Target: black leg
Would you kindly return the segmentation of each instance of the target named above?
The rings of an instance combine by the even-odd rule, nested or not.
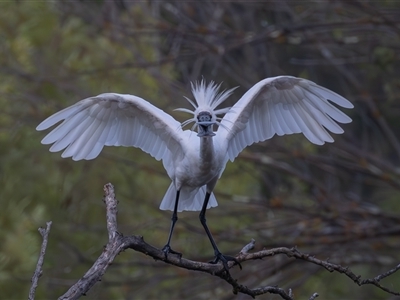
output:
[[[163,248],[162,251],[163,251],[165,255],[165,259],[167,259],[167,257],[168,253],[172,253],[177,255],[181,258],[182,254],[171,249],[170,244],[171,239],[174,228],[175,225],[178,219],[177,214],[177,209],[179,200],[179,196],[180,192],[178,189],[176,196],[175,202],[174,209],[171,220],[171,226],[167,243]]]
[[[237,260],[237,259],[231,256],[227,256],[222,254],[219,250],[213,238],[211,233],[208,228],[206,221],[205,215],[210,196],[210,193],[206,193],[206,196],[203,205],[202,209],[199,216],[200,221],[204,228],[211,243],[214,250],[214,253],[215,257],[213,261],[210,262],[215,264],[219,262],[218,261],[222,262],[226,271],[229,272],[229,270],[227,262],[230,261],[234,261],[242,269],[241,265],[240,264]]]

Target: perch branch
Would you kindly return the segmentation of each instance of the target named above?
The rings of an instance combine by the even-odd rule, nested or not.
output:
[[[111,184],[106,184],[104,187],[105,194],[104,201],[106,205],[107,217],[107,227],[109,240],[103,251],[103,252],[86,274],[63,295],[58,299],[77,299],[86,293],[96,282],[100,281],[106,270],[118,254],[129,248],[147,255],[153,258],[178,267],[186,269],[204,272],[219,277],[224,280],[232,286],[234,294],[241,293],[249,295],[254,298],[259,295],[270,293],[279,295],[286,300],[294,300],[291,289],[287,292],[281,288],[274,286],[261,287],[252,289],[238,283],[224,268],[223,264],[213,264],[189,260],[170,253],[166,259],[163,250],[154,247],[144,241],[143,236],[124,236],[117,231],[117,201],[115,197],[114,189]],[[400,295],[400,293],[387,289],[379,284],[380,280],[396,272],[400,267],[400,265],[384,274],[378,276],[372,279],[362,280],[347,268],[325,261],[320,260],[310,255],[300,252],[296,247],[290,248],[282,247],[250,253],[248,252],[254,247],[255,241],[253,240],[243,248],[236,258],[240,262],[259,259],[280,254],[284,254],[289,257],[304,260],[321,266],[331,272],[337,271],[346,275],[359,285],[372,284],[385,291],[394,295]],[[308,299],[315,299],[319,295],[315,293]],[[229,269],[234,266],[234,262],[228,262]]]

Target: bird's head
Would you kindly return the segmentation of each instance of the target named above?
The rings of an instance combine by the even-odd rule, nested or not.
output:
[[[201,82],[192,83],[192,91],[195,101],[185,97],[194,108],[194,111],[184,108],[178,108],[177,111],[181,111],[189,113],[193,115],[193,118],[187,120],[182,123],[182,127],[194,121],[194,124],[192,130],[198,127],[198,137],[214,136],[213,128],[214,124],[219,125],[222,118],[216,116],[227,113],[230,109],[230,107],[219,109],[215,109],[230,96],[235,88],[225,91],[219,92],[220,85],[216,85],[212,80],[207,86],[203,79]]]
[[[211,113],[207,111],[202,111],[197,114],[196,120],[196,124],[198,125],[198,137],[214,136],[215,134],[213,131],[213,125],[216,124],[216,116]]]

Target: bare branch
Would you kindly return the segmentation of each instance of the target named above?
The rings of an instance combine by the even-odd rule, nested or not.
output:
[[[37,264],[35,271],[31,280],[32,284],[30,290],[28,298],[29,300],[33,300],[35,297],[35,292],[38,285],[38,281],[40,277],[42,274],[42,268],[44,260],[44,258],[47,246],[49,232],[51,227],[52,221],[50,221],[46,223],[46,229],[43,228],[39,228],[38,230],[42,236],[43,240],[42,242],[41,249]]]

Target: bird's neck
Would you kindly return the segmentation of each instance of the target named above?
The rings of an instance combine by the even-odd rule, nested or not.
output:
[[[210,136],[206,137],[201,137],[200,140],[200,159],[204,164],[213,163],[214,157],[214,151],[213,138]]]

